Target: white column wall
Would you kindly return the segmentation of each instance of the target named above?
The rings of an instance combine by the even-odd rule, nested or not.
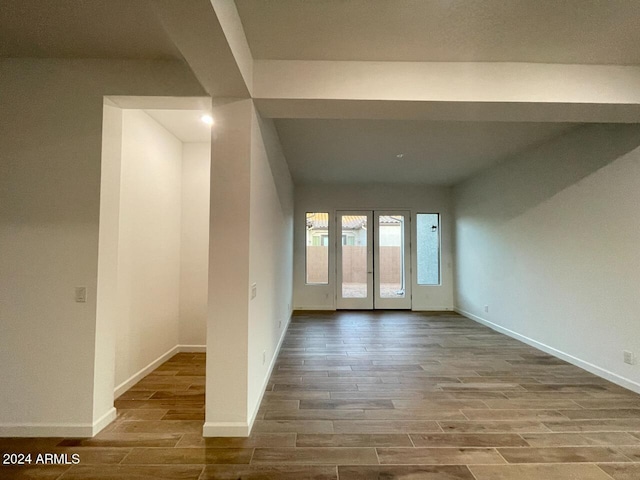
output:
[[[257,116],[251,100],[231,102],[214,108],[213,113],[216,123],[212,148],[209,271],[209,303],[207,333],[207,382],[205,436],[245,436],[249,434],[268,378],[288,321],[291,301],[291,282],[293,186],[271,122],[264,122]],[[251,286],[256,283],[256,297],[251,299]]]
[[[251,190],[250,239],[250,284],[257,284],[256,297],[249,302],[249,380],[248,384],[249,420],[251,425],[255,418],[279,348],[290,319],[292,296],[293,228],[293,187],[284,156],[280,150],[276,131],[272,121],[261,119],[254,110],[252,116]]]
[[[214,108],[213,113],[216,123],[211,152],[211,173],[208,312],[207,335],[206,421],[204,429],[205,436],[213,434],[241,435],[246,433],[248,422],[247,390],[248,386],[248,335],[250,213],[251,118],[252,107],[250,99],[225,104]]]
[[[118,263],[121,167],[122,148],[122,110],[106,100],[104,104],[103,115],[100,197],[100,215],[98,266],[98,276],[96,290],[96,344],[103,348],[96,348],[96,365],[110,365],[111,369],[102,373],[107,380],[99,381],[94,377],[94,419],[98,415],[102,415],[101,423],[106,423],[112,419],[114,414],[113,395],[115,384],[115,363],[116,331],[112,323],[117,321],[119,313],[118,308]]]

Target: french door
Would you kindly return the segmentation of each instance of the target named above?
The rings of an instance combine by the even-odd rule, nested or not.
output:
[[[337,309],[411,309],[410,245],[410,214],[406,211],[338,211],[336,216],[337,222]]]

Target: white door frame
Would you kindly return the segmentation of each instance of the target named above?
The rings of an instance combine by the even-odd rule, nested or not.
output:
[[[336,252],[336,309],[361,309],[365,310],[382,309],[412,309],[412,302],[411,287],[413,279],[411,271],[411,212],[407,210],[336,210],[335,214],[336,234],[335,244]],[[343,298],[342,293],[343,284],[342,259],[342,217],[348,215],[367,216],[367,296],[360,298]],[[380,293],[380,269],[376,266],[380,264],[379,219],[381,215],[385,216],[404,215],[404,223],[402,233],[404,293],[403,298],[382,298]]]
[[[335,215],[336,219],[336,305],[338,309],[362,309],[366,310],[373,309],[374,305],[373,284],[373,211],[369,210],[338,210]],[[343,260],[342,239],[342,217],[347,215],[366,216],[367,220],[366,238],[367,246],[367,293],[366,297],[358,298],[344,298],[342,295],[343,281],[343,273],[342,264]]]
[[[374,222],[373,226],[374,234],[374,309],[411,309],[412,305],[411,286],[412,282],[411,269],[411,215],[409,211],[391,210],[376,210],[374,213]],[[404,216],[401,234],[402,264],[401,267],[402,285],[404,292],[404,296],[400,298],[385,298],[381,297],[381,283],[380,279],[381,275],[380,263],[380,237],[379,220],[380,216]]]

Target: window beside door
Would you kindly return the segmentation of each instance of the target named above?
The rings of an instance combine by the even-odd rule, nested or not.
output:
[[[440,214],[434,214],[418,213],[416,216],[417,240],[416,257],[417,255],[417,285],[440,285]]]
[[[308,212],[306,215],[306,284],[328,284],[329,272],[328,250],[329,248],[329,214],[326,212]]]

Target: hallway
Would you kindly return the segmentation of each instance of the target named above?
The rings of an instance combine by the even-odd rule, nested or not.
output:
[[[28,473],[47,479],[271,479],[358,480],[383,478],[441,480],[567,480],[629,480],[640,477],[640,396],[454,313],[382,312],[301,312],[294,314],[250,438],[201,438],[204,415],[205,354],[181,353],[170,359],[117,400],[118,419],[93,439],[0,439],[1,452],[36,452],[80,454],[79,466],[0,467],[0,478],[27,478]]]

